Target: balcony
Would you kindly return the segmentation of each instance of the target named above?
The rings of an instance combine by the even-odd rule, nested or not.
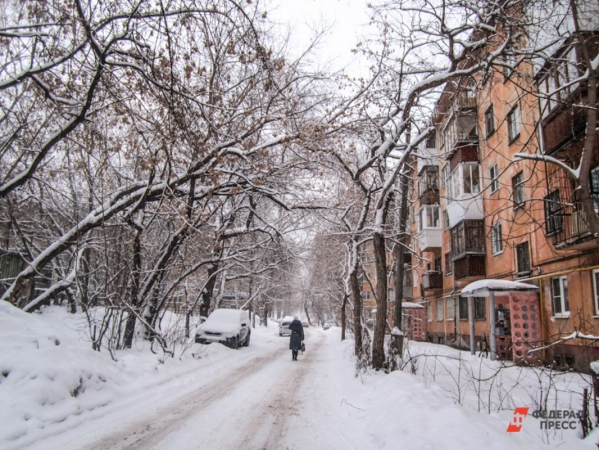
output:
[[[484,255],[466,255],[459,259],[454,261],[454,270],[456,279],[461,279],[466,277],[475,276],[486,276],[486,264]]]
[[[424,290],[435,289],[439,289],[443,287],[443,276],[442,272],[429,271],[428,273],[422,275],[422,286]]]
[[[470,276],[483,276],[486,274],[485,251],[485,233],[483,220],[466,220],[461,222],[455,227],[450,230],[451,234],[452,256],[455,274],[458,279]]]
[[[461,222],[467,220],[484,220],[483,205],[482,195],[462,194],[448,204],[446,209],[449,220],[450,229]]]
[[[443,232],[441,228],[424,228],[418,232],[416,237],[419,242],[420,246],[420,250],[424,252],[429,252],[442,247],[443,243],[442,236]]]
[[[423,205],[418,213],[418,232],[416,237],[419,242],[421,251],[432,251],[433,249],[442,247],[442,231],[440,221],[440,209],[439,205]]]
[[[454,114],[442,131],[443,142],[446,156],[451,156],[460,148],[472,146],[474,144],[478,144],[477,119],[475,110],[466,110]]]
[[[552,234],[554,246],[558,249],[571,249],[584,250],[596,247],[596,242],[592,239],[592,235],[587,224],[584,212],[581,210],[575,210],[574,205],[563,209],[571,209],[572,211],[561,216],[561,226]]]
[[[547,235],[557,250],[585,250],[596,248],[596,244],[589,229],[588,224],[579,199],[579,192],[565,170],[554,165],[548,164],[546,181],[548,194],[545,198],[545,229]],[[599,208],[596,196],[593,191],[593,196],[595,203],[595,209]],[[566,164],[568,160],[563,160]],[[592,185],[597,184],[593,181]]]
[[[436,147],[436,143],[434,137],[434,133],[430,138],[423,141],[418,148],[418,152],[417,167],[418,173],[421,173],[423,169],[427,166],[438,166],[439,162],[439,151]]]
[[[425,166],[419,174],[418,185],[420,205],[424,205],[439,204],[439,175],[438,166],[434,165],[432,166]]]

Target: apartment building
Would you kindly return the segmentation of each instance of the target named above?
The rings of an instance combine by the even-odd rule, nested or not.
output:
[[[552,63],[537,67],[529,61],[516,59],[496,68],[488,79],[462,79],[447,85],[430,120],[436,130],[420,148],[416,172],[418,186],[412,209],[415,242],[413,260],[414,298],[426,306],[426,334],[428,341],[469,349],[470,334],[467,299],[459,294],[466,285],[478,279],[515,280],[537,285],[540,292],[514,294],[496,297],[494,312],[489,310],[488,298],[474,298],[475,339],[480,350],[489,345],[491,321],[495,321],[499,358],[518,361],[523,359],[586,371],[590,361],[599,359],[599,347],[591,340],[574,339],[556,343],[576,330],[591,335],[599,335],[599,253],[596,239],[591,235],[575,183],[562,167],[545,161],[518,159],[516,155],[522,153],[552,156],[571,168],[577,168],[586,135],[586,108],[581,106],[588,93],[586,86],[575,83],[577,63],[582,56],[572,38],[556,48]],[[591,189],[595,200],[599,200],[599,143],[595,140]],[[597,56],[598,40],[596,32],[585,34],[593,58]],[[553,343],[558,344],[532,354],[527,351]],[[551,95],[559,85],[569,88]]]

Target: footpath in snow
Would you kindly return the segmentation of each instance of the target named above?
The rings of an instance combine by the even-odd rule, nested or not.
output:
[[[184,350],[179,348],[174,359],[150,352],[147,343],[139,342],[136,348],[115,354],[115,362],[106,351],[94,352],[86,340],[80,320],[57,307],[46,308],[42,314],[28,315],[3,302],[0,306],[0,439],[1,449],[73,449],[128,448],[151,449],[460,449],[538,449],[549,448],[572,449],[596,448],[597,433],[581,441],[578,430],[541,431],[539,419],[526,416],[520,433],[506,433],[515,407],[537,408],[540,393],[556,409],[580,409],[579,394],[588,380],[579,374],[557,374],[546,383],[535,370],[518,368],[498,369],[502,366],[441,345],[409,343],[409,353],[416,358],[403,370],[389,374],[356,370],[351,339],[341,343],[339,328],[325,330],[313,327],[306,329],[307,352],[292,362],[287,339],[279,337],[275,323],[253,329],[251,345],[235,351],[216,344],[205,346],[193,344]]]

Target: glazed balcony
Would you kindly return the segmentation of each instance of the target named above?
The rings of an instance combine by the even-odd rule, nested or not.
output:
[[[434,165],[432,166],[425,166],[419,174],[418,183],[420,204],[423,205],[439,204],[439,173],[438,166]]]
[[[483,202],[481,194],[481,188],[480,165],[476,162],[465,162],[457,165],[448,177],[446,184],[447,207],[446,209],[449,221],[450,229],[465,220],[480,220],[484,219],[483,206]]]
[[[440,209],[439,205],[425,205],[419,210],[418,217],[418,232],[416,237],[419,243],[421,251],[431,251],[437,248],[441,248],[443,243],[442,240],[442,230],[440,222]]]
[[[443,287],[443,272],[430,271],[422,275],[422,286],[424,290],[439,289]]]
[[[461,148],[467,147],[478,144],[477,119],[476,110],[472,109],[470,110],[462,110],[455,113],[450,119],[442,131],[442,145],[447,156],[450,156]]]
[[[452,259],[456,276],[458,279],[470,276],[483,276],[486,274],[485,251],[485,233],[483,220],[464,220],[450,230],[451,235],[452,255]]]

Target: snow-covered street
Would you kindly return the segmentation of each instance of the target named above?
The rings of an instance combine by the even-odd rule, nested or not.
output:
[[[485,377],[499,365],[444,346],[411,342],[411,353],[425,355],[415,375],[410,370],[393,372],[355,371],[352,340],[340,341],[340,328],[325,330],[318,327],[306,328],[306,352],[293,362],[286,337],[279,337],[276,322],[270,322],[268,328],[257,326],[253,329],[251,346],[234,350],[215,344],[206,346],[195,344],[168,360],[141,347],[118,353],[116,362],[105,352],[92,352],[87,341],[78,338],[77,318],[58,307],[47,308],[42,315],[28,315],[5,303],[0,311],[0,344],[6,349],[0,358],[3,379],[0,383],[1,449],[162,449],[166,448],[189,449],[382,449],[403,448],[442,449],[517,448],[555,448],[566,449],[595,448],[596,433],[581,441],[577,430],[550,432],[540,430],[537,418],[526,417],[521,433],[506,433],[515,406],[534,406],[531,394],[537,374],[531,370],[505,369],[493,389],[503,397],[505,404],[495,402],[492,412],[476,409],[480,401],[460,367],[477,367]],[[578,393],[585,379],[574,373],[553,379],[555,389],[570,394],[560,397],[559,409],[578,409]],[[73,375],[80,388],[73,394]],[[105,381],[93,382],[97,376]],[[502,386],[510,388],[502,394]]]

